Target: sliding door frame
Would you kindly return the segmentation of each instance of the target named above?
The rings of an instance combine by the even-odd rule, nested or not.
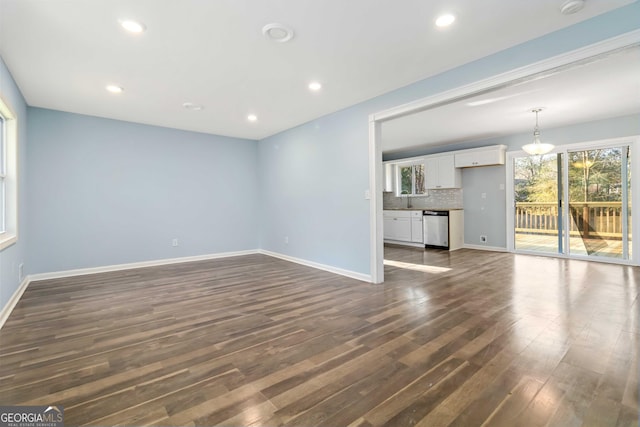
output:
[[[508,252],[534,255],[576,259],[621,264],[640,265],[640,240],[637,236],[631,239],[631,245],[632,257],[628,259],[601,257],[594,257],[571,254],[569,244],[569,225],[570,217],[568,213],[569,209],[569,183],[566,176],[569,164],[568,152],[604,148],[611,148],[629,146],[631,153],[630,160],[631,172],[631,206],[640,206],[640,152],[640,135],[575,143],[557,146],[549,154],[563,153],[562,168],[563,177],[562,182],[563,188],[561,213],[562,217],[562,228],[564,232],[562,239],[563,253],[540,252],[521,250],[517,250],[515,246],[515,203],[514,158],[529,156],[523,151],[513,151],[507,152],[505,173],[507,200],[506,206],[507,248]],[[638,214],[631,216],[633,230],[640,230],[640,219]],[[628,234],[628,216],[621,232]],[[623,212],[627,211],[629,202],[623,208]]]

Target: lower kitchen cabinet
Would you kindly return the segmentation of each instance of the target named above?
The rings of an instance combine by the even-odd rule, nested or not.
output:
[[[423,210],[406,210],[383,210],[383,234],[385,242],[401,244],[417,247],[424,247],[424,222]],[[448,211],[448,249],[452,251],[464,247],[464,215],[462,209],[452,209]]]
[[[384,239],[389,241],[415,243],[422,244],[423,240],[422,217],[422,210],[385,210],[383,213],[383,231]]]
[[[411,218],[408,211],[393,211],[384,211],[383,220],[384,238],[389,240],[404,241],[408,242],[411,241]]]
[[[454,250],[461,249],[464,245],[464,214],[463,210],[449,210],[449,250]]]
[[[419,211],[411,211],[411,242],[416,243],[424,243],[423,224],[423,211],[421,210]]]

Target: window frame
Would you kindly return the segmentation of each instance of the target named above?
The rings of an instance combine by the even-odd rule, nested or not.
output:
[[[423,175],[426,175],[426,167],[424,158],[422,158],[412,159],[407,161],[397,162],[395,163],[396,167],[395,166],[396,180],[395,193],[396,197],[423,197],[428,195],[428,191],[426,187],[426,178],[424,184],[424,192],[420,193],[416,193],[416,166],[422,166],[423,170]],[[411,167],[411,193],[402,194],[402,168],[406,167]]]
[[[6,171],[6,149],[7,141],[6,134],[6,121],[4,116],[0,111],[0,240],[6,232],[6,180],[7,176]]]
[[[17,132],[17,117],[1,95],[0,97],[0,115],[2,118],[3,124],[0,130],[2,134],[0,137],[0,149],[2,152],[0,158],[0,180],[3,190],[0,194],[0,252],[18,241],[18,209],[17,205],[18,199],[18,168],[17,153],[18,149]]]

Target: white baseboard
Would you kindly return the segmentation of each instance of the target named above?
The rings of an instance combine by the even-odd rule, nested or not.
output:
[[[0,329],[3,327],[6,321],[13,310],[19,301],[21,297],[27,288],[31,280],[29,276],[26,276],[15,291],[7,303],[0,311]]]
[[[507,248],[500,247],[481,245],[465,244],[464,243],[463,248],[468,249],[481,250],[497,252],[508,252]]]
[[[180,263],[208,260],[237,256],[256,254],[260,251],[257,250],[247,250],[241,251],[217,253],[197,256],[193,256],[140,262],[79,269],[70,270],[46,273],[35,274],[30,276],[30,281],[53,279],[83,275],[118,271],[139,268],[157,266]]]
[[[325,271],[370,283],[372,282],[371,275],[356,272],[310,261],[275,252],[264,250],[258,250],[259,253],[295,263]]]

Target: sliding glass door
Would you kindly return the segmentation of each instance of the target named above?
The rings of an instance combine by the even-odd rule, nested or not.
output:
[[[630,222],[630,198],[629,147],[610,147],[568,152],[569,216],[570,221],[569,246],[571,253],[583,256],[628,259],[630,250],[630,231],[628,226]]]
[[[551,253],[563,253],[563,240],[564,234],[562,204],[563,185],[562,181],[563,153],[555,153],[538,156],[522,156],[514,159],[515,238],[515,250]]]
[[[579,147],[540,156],[513,156],[511,165],[513,196],[513,247],[516,252],[559,254],[580,258],[614,258],[622,260],[631,260],[631,176],[630,145],[622,144],[617,146]]]

